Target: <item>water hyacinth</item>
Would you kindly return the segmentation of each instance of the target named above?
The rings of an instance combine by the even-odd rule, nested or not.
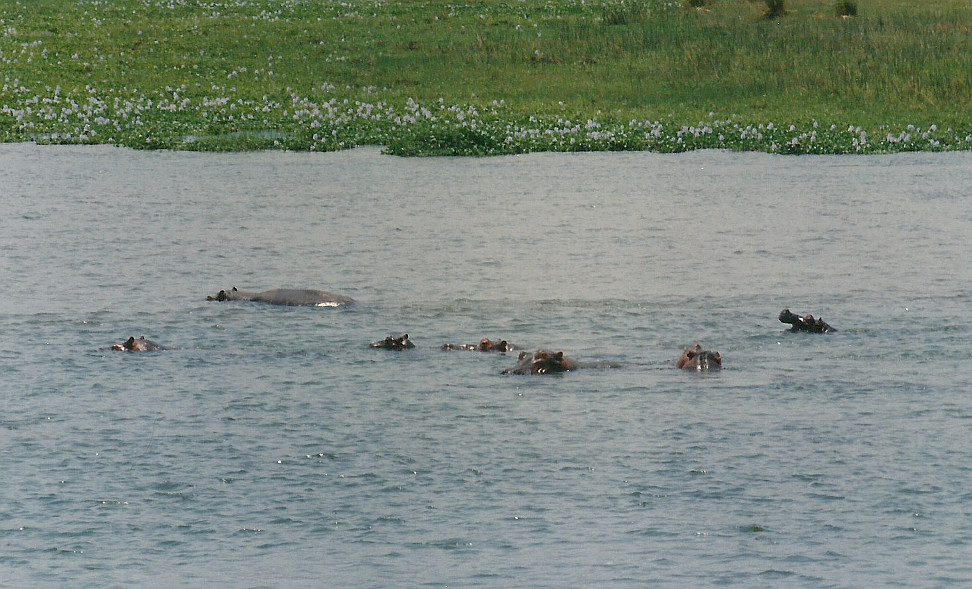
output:
[[[892,124],[809,116],[787,121],[749,114],[693,116],[690,109],[662,116],[639,117],[637,110],[579,109],[567,100],[535,102],[450,96],[426,98],[408,93],[408,85],[381,86],[330,81],[315,74],[324,65],[353,78],[379,61],[409,58],[431,42],[418,35],[394,53],[384,38],[364,38],[365,56],[348,39],[376,23],[394,27],[394,36],[412,39],[410,29],[459,25],[456,35],[473,26],[487,26],[474,34],[486,52],[481,67],[501,58],[502,46],[484,37],[492,26],[525,51],[519,59],[537,75],[557,74],[566,67],[587,71],[606,56],[584,57],[574,64],[559,56],[555,37],[592,30],[601,35],[630,34],[668,14],[685,19],[682,3],[657,0],[523,0],[516,5],[471,3],[431,4],[421,9],[376,0],[310,1],[304,0],[120,0],[116,2],[79,1],[76,17],[93,35],[91,43],[78,42],[85,31],[59,34],[74,21],[31,22],[32,11],[0,10],[0,141],[32,141],[56,143],[109,143],[132,147],[207,150],[250,149],[337,150],[362,145],[383,145],[389,153],[404,155],[497,155],[539,151],[640,150],[675,152],[699,149],[754,150],[788,154],[819,153],[877,153],[919,150],[972,150],[972,125]],[[219,45],[199,46],[202,32],[228,27],[241,37],[280,26],[314,40],[309,44],[269,44],[245,59]],[[349,31],[340,37],[316,36],[312,29],[318,26]],[[146,33],[154,20],[167,24],[168,36]],[[321,54],[314,67],[304,66],[302,60],[313,50]],[[120,25],[127,35],[96,33]]]
[[[329,83],[320,85],[324,100],[292,93],[286,101],[264,96],[258,101],[232,95],[232,89],[214,85],[210,88],[218,94],[189,97],[186,86],[168,87],[147,95],[136,89],[122,95],[87,87],[85,97],[63,95],[61,88],[45,88],[45,94],[33,93],[16,80],[5,80],[4,89],[23,96],[16,108],[3,103],[0,115],[6,118],[5,139],[58,143],[112,143],[137,148],[217,149],[248,149],[337,150],[370,144],[386,146],[387,152],[402,155],[492,155],[547,151],[646,150],[672,153],[697,149],[755,150],[789,154],[810,153],[878,153],[919,150],[972,150],[972,136],[932,126],[870,131],[854,125],[809,123],[802,125],[746,122],[712,117],[690,124],[658,120],[615,121],[609,117],[519,116],[499,100],[484,106],[446,103],[443,99],[425,105],[411,98],[397,105],[391,99],[370,101],[340,97]]]

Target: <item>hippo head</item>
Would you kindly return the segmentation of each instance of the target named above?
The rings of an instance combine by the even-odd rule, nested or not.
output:
[[[145,339],[144,335],[137,339],[132,336],[122,343],[112,345],[112,350],[119,351],[133,352],[154,351],[161,350],[164,348],[153,341]]]
[[[532,356],[525,352],[520,352],[517,365],[513,368],[503,372],[510,374],[546,374],[570,371],[577,367],[575,363],[564,355],[562,351],[552,354],[545,350],[537,350]]]
[[[701,371],[709,371],[721,369],[722,358],[720,352],[705,350],[698,343],[686,349],[681,357],[676,364],[676,368]]]
[[[822,318],[814,318],[813,315],[801,316],[793,313],[788,309],[784,309],[779,316],[779,321],[788,324],[792,326],[790,330],[794,332],[799,331],[815,333],[830,333],[838,331],[825,322]]]
[[[779,315],[779,321],[788,324],[795,325],[803,323],[803,318],[793,313],[787,308],[782,311]]]
[[[399,351],[416,347],[409,339],[408,334],[404,334],[400,337],[387,336],[384,340],[372,343],[371,348],[379,348]]]
[[[484,337],[480,342],[477,348],[480,351],[497,351],[504,352],[509,351],[512,349],[506,340],[494,341]]]
[[[112,344],[112,350],[119,351],[133,351],[135,348],[135,339],[133,336],[124,342],[120,344]]]
[[[538,374],[542,374],[568,371],[574,369],[575,367],[572,361],[564,356],[563,352],[559,350],[556,354],[551,354],[545,350],[540,350],[534,354],[532,365],[532,372]]]
[[[216,296],[208,295],[206,299],[208,301],[221,301],[231,300],[231,295],[224,290],[220,290]],[[232,286],[231,292],[236,292],[237,288]]]

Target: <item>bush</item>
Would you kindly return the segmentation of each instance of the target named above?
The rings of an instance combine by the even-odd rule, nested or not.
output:
[[[776,18],[785,15],[784,0],[766,0],[767,10],[764,16],[765,18],[770,19]]]
[[[839,0],[836,4],[835,9],[837,17],[856,17],[858,14],[857,2],[853,0]]]
[[[690,7],[697,8],[702,8],[706,6],[709,2],[709,0],[686,0],[686,4]]]

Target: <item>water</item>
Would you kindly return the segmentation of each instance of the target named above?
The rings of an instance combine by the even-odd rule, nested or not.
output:
[[[639,153],[545,154],[493,159],[398,159],[369,148],[334,154],[201,154],[0,144],[0,568],[3,587],[230,586],[234,587],[895,586],[967,586],[972,580],[972,255],[972,153],[850,157],[783,157],[706,151],[676,155]],[[624,368],[544,377],[503,376],[514,356],[440,351],[442,343],[471,343],[500,336],[525,347],[561,349],[578,360],[622,362]],[[272,307],[243,303],[206,303],[205,296],[235,285],[245,289],[320,288],[356,297],[353,310]],[[671,368],[683,348],[698,341],[723,353],[725,371],[691,375]],[[783,307],[823,317],[841,331],[829,336],[789,334],[775,317]],[[107,348],[140,334],[171,348],[155,354],[122,354]],[[418,347],[404,354],[370,349],[367,343],[407,331]]]

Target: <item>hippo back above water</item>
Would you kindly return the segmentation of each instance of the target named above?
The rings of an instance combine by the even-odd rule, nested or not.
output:
[[[242,291],[234,287],[228,291],[222,290],[214,296],[207,296],[207,301],[241,301],[260,302],[273,305],[294,306],[343,307],[352,305],[356,302],[349,297],[320,290],[304,289],[277,289],[259,292]]]

